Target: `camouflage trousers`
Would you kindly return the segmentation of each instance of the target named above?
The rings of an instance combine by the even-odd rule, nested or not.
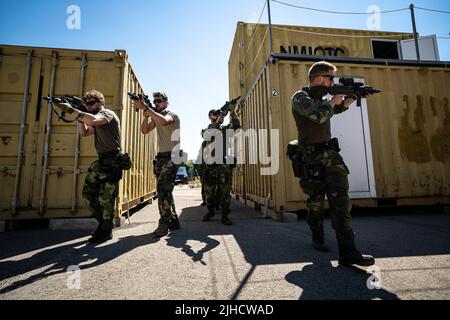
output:
[[[206,203],[206,199],[205,184],[203,176],[200,176],[201,190],[202,200],[205,204]]]
[[[109,231],[113,229],[114,225],[114,219],[116,211],[116,200],[118,193],[118,181],[120,181],[122,171],[117,161],[111,158],[107,159],[104,159],[93,162],[88,171],[82,193],[84,199],[88,206],[89,210],[93,213],[93,217],[99,222],[100,228],[104,231]]]
[[[323,150],[317,150],[307,147],[305,154],[307,177],[300,180],[300,185],[305,194],[309,197],[308,202],[308,212],[307,221],[313,234],[315,240],[322,241],[324,237],[324,210],[325,194],[329,202],[332,225],[335,230],[339,245],[354,245],[354,236],[352,228],[352,218],[350,213],[352,206],[348,193],[349,189],[348,175],[349,171],[340,154],[333,148],[327,148]]]
[[[217,202],[219,202],[221,206],[222,213],[222,217],[227,217],[230,212],[231,193],[232,175],[233,166],[226,165],[212,164],[214,165],[209,165],[205,171],[204,177],[203,179],[205,183],[206,202],[209,212],[214,212]],[[220,198],[220,201],[217,199]]]
[[[218,208],[221,204],[221,196],[222,196],[221,192],[222,192],[220,187],[215,187],[215,191],[212,193],[214,196],[211,200],[210,198],[210,202],[213,203],[215,208]],[[206,198],[207,200],[207,190],[206,181],[204,177],[203,177],[199,180],[201,180],[201,184],[202,186],[201,191],[202,195],[202,199],[204,203],[207,203]]]
[[[176,177],[179,167],[179,165],[174,164],[170,156],[164,157],[158,155],[154,162],[154,172],[157,178],[157,183],[158,205],[161,218],[170,224],[177,217],[176,212],[175,204],[173,196],[173,192],[175,185],[175,181]]]

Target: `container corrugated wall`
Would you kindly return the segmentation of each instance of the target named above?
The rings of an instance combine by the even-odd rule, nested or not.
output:
[[[82,96],[86,91],[94,88],[104,93],[107,107],[115,111],[121,121],[122,133],[122,144],[124,151],[130,153],[134,162],[132,170],[128,171],[120,184],[120,190],[118,198],[118,214],[151,198],[155,194],[156,182],[152,172],[152,160],[156,153],[156,139],[155,134],[144,137],[140,134],[140,123],[143,115],[134,112],[127,97],[127,91],[143,92],[127,59],[126,51],[108,52],[0,46],[1,51],[0,72],[0,137],[3,141],[0,145],[0,184],[3,190],[0,197],[1,219],[20,219],[58,217],[81,217],[90,215],[82,198],[81,192],[89,165],[97,158],[93,137],[81,138],[77,135],[76,124],[67,124],[58,120],[42,97],[50,94],[55,96],[66,95]],[[20,152],[20,135],[22,124],[24,133],[23,153]],[[27,85],[30,89],[25,93]],[[24,121],[21,114],[25,114]]]
[[[272,29],[274,53],[286,53],[313,55],[315,52],[327,56],[373,58],[371,39],[399,40],[410,39],[414,36],[409,33],[343,29],[297,26],[283,25],[273,25]],[[230,96],[234,97],[240,95],[244,96],[253,84],[267,60],[270,51],[269,26],[265,24],[243,23],[239,21],[232,47],[229,63]]]
[[[237,194],[250,197],[260,203],[262,202],[273,194],[272,187],[272,176],[260,174],[263,167],[258,161],[257,157],[260,152],[265,155],[271,155],[270,146],[260,140],[264,138],[260,136],[261,129],[267,131],[262,133],[265,135],[265,140],[270,142],[269,131],[271,124],[271,118],[265,115],[269,115],[269,100],[268,73],[266,68],[255,83],[254,88],[248,96],[243,105],[239,109],[240,116],[242,127],[247,135],[244,139],[251,139],[252,134],[255,137],[251,140],[257,143],[251,143],[247,140],[246,147],[238,151],[245,154],[246,164],[238,166],[236,172],[234,182],[234,190]],[[251,159],[251,155],[256,157]]]
[[[377,198],[355,199],[354,204],[364,206],[378,206],[380,200],[394,200],[397,205],[421,205],[450,203],[450,115],[448,83],[450,83],[450,70],[446,68],[387,66],[341,63],[336,63],[339,75],[360,78],[370,85],[383,90],[383,94],[371,97],[367,103]],[[291,164],[285,155],[287,143],[297,138],[297,131],[291,110],[291,96],[307,83],[307,73],[313,62],[278,61],[262,64],[259,72],[250,84],[243,84],[237,70],[231,68],[231,62],[240,58],[234,49],[230,61],[230,94],[234,95],[238,92],[247,98],[238,110],[241,116],[244,130],[261,127],[259,123],[267,123],[271,129],[278,129],[280,133],[280,168],[278,173],[268,179],[272,198],[270,206],[275,212],[294,211],[306,208],[306,197],[301,191],[298,180],[293,176]],[[256,173],[258,166],[242,165],[237,168],[234,185],[235,191],[244,198],[262,204],[267,194],[264,177]],[[274,88],[278,94],[273,95]],[[240,69],[246,69],[241,64]],[[240,31],[238,26],[237,36]]]

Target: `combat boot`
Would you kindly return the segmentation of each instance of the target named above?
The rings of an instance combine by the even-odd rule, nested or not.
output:
[[[222,214],[222,224],[227,226],[231,226],[232,224],[231,220],[229,220],[228,215],[229,214]]]
[[[99,234],[101,230],[101,224],[99,223],[95,231],[91,234],[91,238],[96,238]]]
[[[339,249],[339,265],[346,266],[350,266],[354,265],[366,267],[373,266],[375,263],[375,258],[369,255],[364,255],[356,249],[354,245],[341,246],[340,244]]]
[[[325,244],[323,224],[322,224],[318,227],[310,227],[312,234],[312,245],[315,250],[325,253],[325,252],[329,252],[329,249]]]
[[[202,219],[203,222],[206,222],[211,221],[209,220],[215,216],[214,210],[209,210],[208,212]]]
[[[232,224],[231,219],[230,221],[228,217],[222,217],[222,224],[227,226],[231,226]]]
[[[166,219],[161,218],[159,221],[159,224],[157,228],[153,233],[154,237],[159,238],[161,238],[167,235],[169,231],[170,223],[165,220]]]
[[[169,228],[170,231],[179,230],[181,229],[181,226],[179,220],[178,215],[175,214],[173,218],[172,217],[172,221]]]
[[[313,235],[312,244],[313,248],[318,251],[324,253],[329,252],[329,247],[325,245],[324,237]]]
[[[89,238],[89,243],[94,244],[99,244],[104,243],[108,241],[113,239],[113,237],[112,230],[105,231],[100,229],[97,234],[90,239]]]

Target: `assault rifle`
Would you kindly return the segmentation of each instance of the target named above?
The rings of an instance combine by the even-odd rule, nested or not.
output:
[[[221,109],[217,110],[216,111],[215,115],[221,117],[226,117],[232,108],[234,108],[237,103],[241,98],[241,96],[238,97],[225,103],[225,104]]]
[[[365,86],[363,82],[355,82],[353,78],[347,78],[343,77],[339,79],[339,84],[336,84],[329,88],[328,93],[333,96],[336,95],[345,95],[350,97],[354,97],[357,101],[357,106],[361,108],[361,100],[369,95],[382,93],[382,91],[369,86]]]
[[[138,101],[143,100],[145,103],[147,107],[146,110],[148,109],[152,109],[155,113],[158,110],[154,107],[153,107],[152,103],[149,98],[149,96],[144,94],[128,93],[129,98],[134,101]],[[136,112],[139,112],[138,108],[137,110],[136,108]]]
[[[67,96],[59,97],[53,97],[49,96],[43,97],[43,100],[47,101],[51,106],[53,110],[58,117],[58,118],[64,122],[69,123],[73,122],[77,119],[71,120],[66,119],[66,114],[65,112],[61,112],[61,114],[58,113],[54,105],[57,104],[69,103],[70,104],[72,108],[79,110],[79,111],[89,113],[84,103],[83,99],[79,98],[80,97],[65,95]]]

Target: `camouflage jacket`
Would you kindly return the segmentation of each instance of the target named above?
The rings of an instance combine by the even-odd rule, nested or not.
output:
[[[310,96],[309,92],[309,88],[305,88],[293,95],[292,102],[292,111],[297,127],[299,134],[299,140],[303,141],[307,144],[315,144],[331,141],[331,123],[330,119],[335,115],[344,112],[348,110],[343,103],[340,105],[333,108],[330,103],[331,100],[326,98],[320,99],[315,99]]]
[[[205,139],[205,134],[208,130],[218,130],[222,132],[224,158],[228,156],[226,155],[227,147],[227,130],[238,130],[242,127],[239,119],[236,113],[232,112],[230,115],[230,122],[228,125],[224,125],[218,121],[213,123],[209,125],[207,129],[202,130],[202,135]],[[206,148],[213,148],[213,142],[215,141],[214,137],[210,141],[204,140],[202,144],[202,148],[206,154],[211,154],[213,157],[215,154],[215,150],[209,150]],[[226,159],[224,159],[224,163],[226,163]]]

